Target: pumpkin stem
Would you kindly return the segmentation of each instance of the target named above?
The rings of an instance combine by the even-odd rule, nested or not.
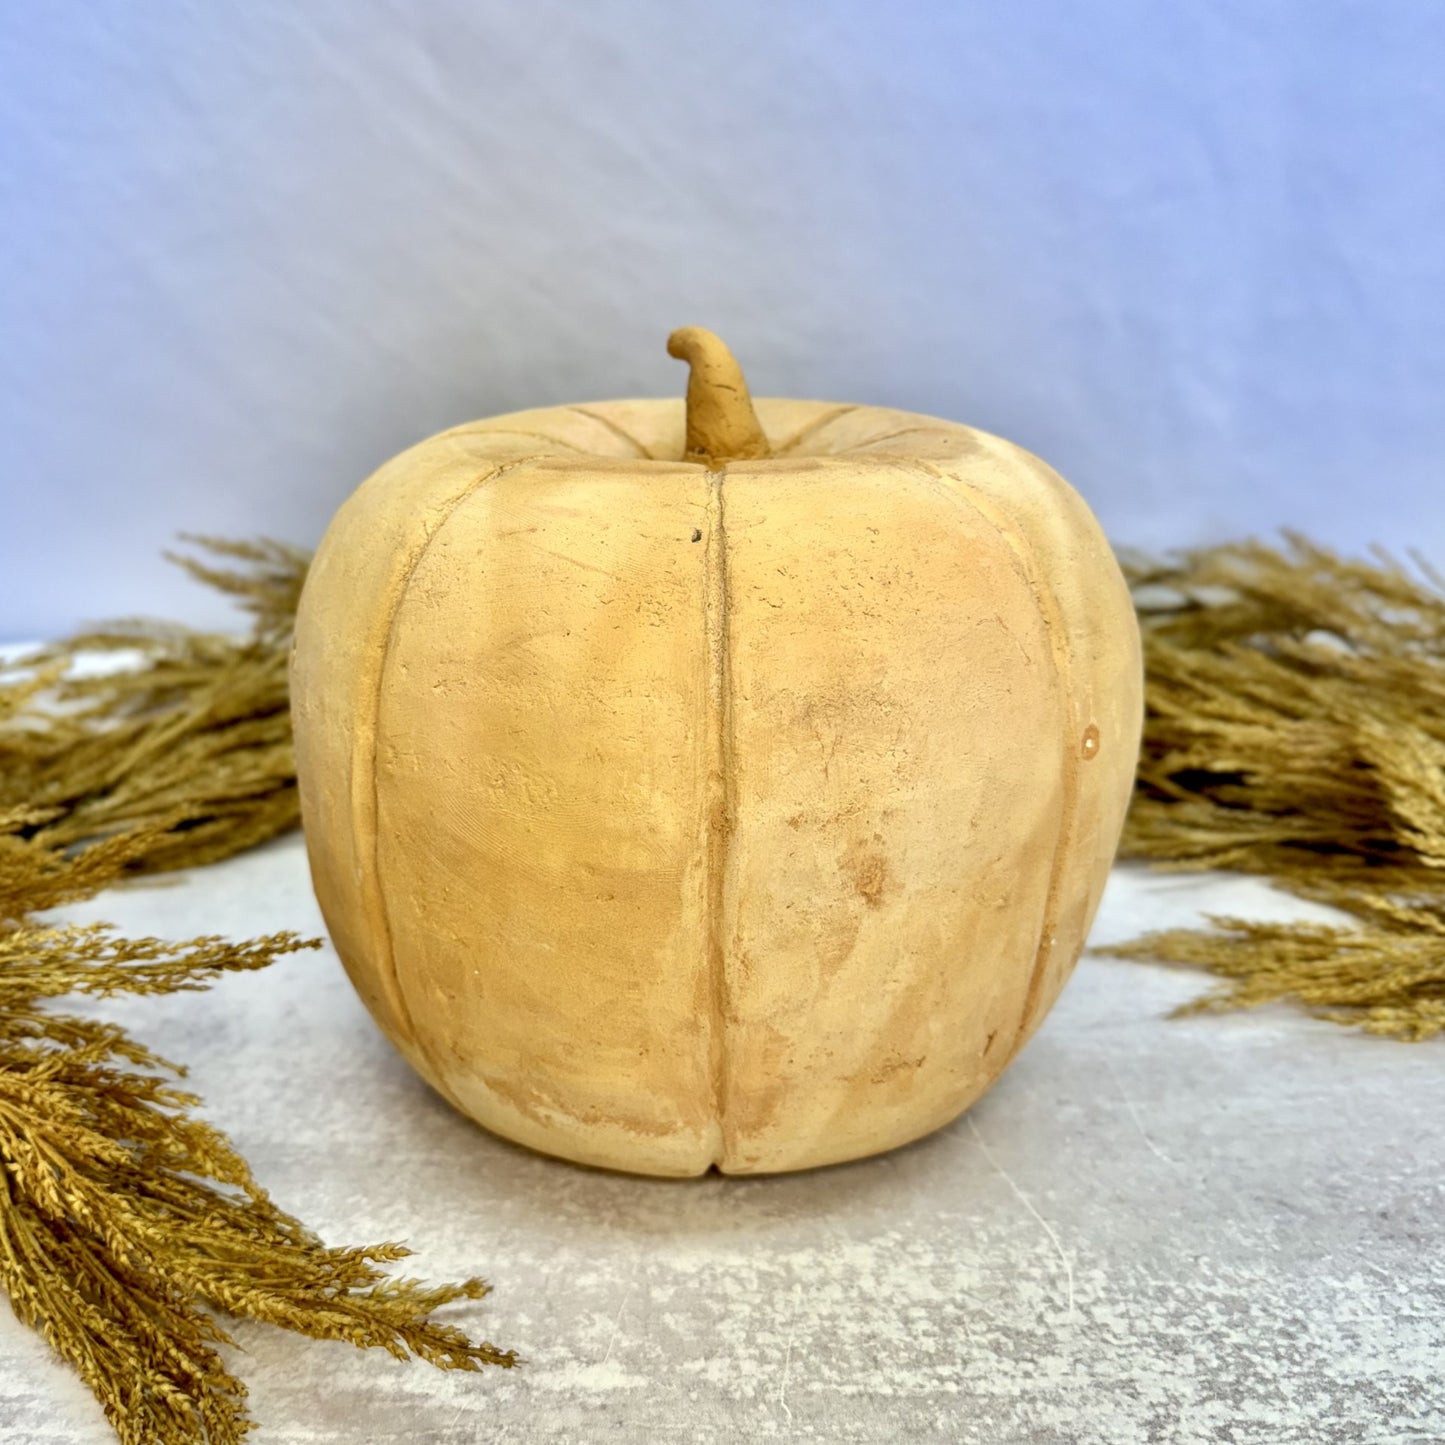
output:
[[[701,327],[685,327],[672,332],[666,345],[670,356],[689,362],[690,370],[686,400],[686,430],[685,459],[710,464],[771,457],[771,448],[756,415],[741,368],[724,342],[715,334]]]

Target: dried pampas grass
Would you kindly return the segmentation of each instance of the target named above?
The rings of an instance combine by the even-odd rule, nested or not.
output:
[[[108,626],[0,667],[0,1282],[16,1313],[80,1373],[126,1445],[233,1445],[251,1428],[243,1387],[218,1352],[229,1340],[218,1315],[244,1317],[462,1370],[515,1363],[512,1355],[431,1317],[440,1306],[486,1293],[480,1279],[433,1287],[389,1276],[386,1267],[410,1253],[397,1243],[350,1249],[328,1246],[270,1200],[226,1138],[195,1115],[199,1101],[172,1082],[177,1070],[114,1025],[54,1010],[53,1000],[74,995],[148,994],[202,988],[222,973],[264,967],[281,955],[317,945],[283,933],[238,944],[211,937],[176,943],[119,937],[104,927],[55,926],[35,915],[131,876],[216,861],[293,827],[298,817],[287,705],[286,654],[306,556],[280,545],[201,542],[215,560],[183,562],[199,578],[233,595],[253,614],[253,632],[243,640],[139,623]],[[119,665],[78,672],[98,659]]]
[[[1239,1008],[1290,998],[1328,1019],[1399,1039],[1425,1039],[1445,1030],[1445,582],[1424,561],[1409,567],[1382,553],[1367,561],[1347,559],[1293,534],[1281,549],[1251,542],[1187,552],[1169,562],[1131,564],[1129,571],[1144,634],[1147,687],[1143,755],[1122,852],[1170,868],[1243,870],[1353,917],[1337,926],[1216,919],[1212,930],[1168,930],[1102,952],[1207,969],[1226,982],[1191,1008]]]

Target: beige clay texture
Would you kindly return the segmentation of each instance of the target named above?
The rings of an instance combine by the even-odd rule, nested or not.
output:
[[[420,443],[383,466],[341,507],[316,556],[301,602],[291,676],[297,757],[312,878],[339,955],[373,1016],[413,1066],[458,1108],[501,1136],[582,1163],[658,1175],[789,1171],[869,1155],[923,1136],[959,1115],[997,1078],[1051,1007],[1082,950],[1120,834],[1140,740],[1142,680],[1138,631],[1126,585],[1097,523],[1078,495],[1040,460],[1006,441],[959,424],[883,408],[749,397],[735,362],[712,334],[688,327],[669,346],[692,366],[689,400],[625,400],[521,412],[461,426]]]

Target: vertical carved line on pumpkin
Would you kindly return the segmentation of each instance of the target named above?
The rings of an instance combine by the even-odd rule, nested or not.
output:
[[[944,483],[951,493],[971,507],[999,533],[1016,559],[1020,573],[1032,592],[1050,640],[1061,691],[1062,733],[1062,759],[1060,816],[1045,898],[1043,923],[1017,1029],[1006,1056],[1010,1059],[1023,1046],[1038,1015],[1039,1001],[1056,940],[1062,878],[1075,825],[1081,780],[1077,741],[1081,725],[1074,693],[1074,653],[1057,595],[1040,576],[1021,538],[1006,517],[950,473],[926,461],[918,460],[913,463]]]
[[[408,548],[400,565],[391,573],[373,633],[381,648],[368,647],[367,656],[380,655],[373,672],[358,678],[358,692],[370,695],[370,707],[358,708],[352,763],[352,828],[359,864],[358,891],[371,936],[381,939],[383,956],[376,961],[384,993],[396,1012],[412,1065],[457,1109],[469,1113],[448,1087],[413,1022],[411,1009],[397,971],[392,929],[380,867],[380,780],[378,758],[382,696],[395,641],[397,624],[413,579],[430,548],[458,508],[483,486],[508,472],[539,459],[536,455],[510,459],[471,476],[463,486],[436,508],[429,529],[424,523]]]
[[[713,1109],[712,1163],[721,1166],[728,1152],[726,1110],[730,1086],[727,1043],[729,996],[726,959],[728,871],[736,814],[734,767],[734,732],[728,638],[729,620],[726,536],[723,490],[724,470],[708,471],[707,486],[704,620],[709,669],[707,696],[707,796],[705,801],[706,961],[710,1010],[708,1046]]]

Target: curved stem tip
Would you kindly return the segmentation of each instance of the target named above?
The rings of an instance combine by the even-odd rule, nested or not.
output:
[[[666,345],[670,356],[688,362],[690,369],[687,391],[685,459],[715,465],[730,461],[771,457],[771,448],[756,415],[741,368],[724,342],[715,334],[701,327],[685,327],[672,332]]]

